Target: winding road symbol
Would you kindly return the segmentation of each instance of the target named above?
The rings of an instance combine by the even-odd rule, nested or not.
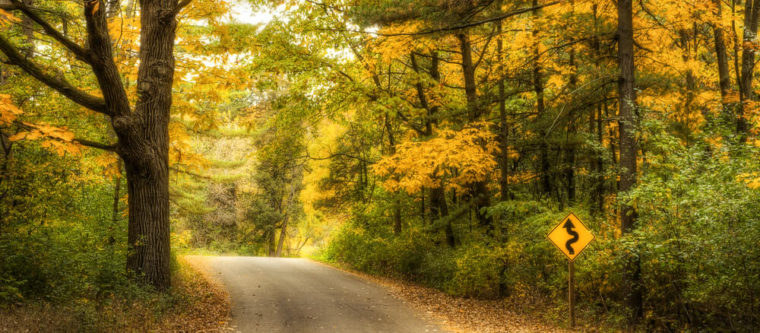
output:
[[[595,237],[578,217],[571,213],[563,219],[547,234],[547,238],[571,261],[575,259],[580,253],[584,251],[587,246]]]
[[[568,251],[571,255],[575,254],[575,252],[572,246],[572,244],[577,242],[579,238],[579,234],[573,230],[575,227],[570,219],[567,219],[564,225],[563,226],[566,230],[569,235],[574,236],[568,240],[565,244],[565,246]]]

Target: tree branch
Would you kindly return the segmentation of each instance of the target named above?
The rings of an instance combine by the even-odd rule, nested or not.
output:
[[[555,5],[564,1],[565,0],[560,0],[537,6],[519,9],[504,14],[489,18],[473,22],[452,26],[407,33],[388,33],[368,32],[361,30],[342,30],[350,32],[369,34],[382,37],[411,36],[434,34],[434,33],[456,31],[489,23],[503,20],[510,17],[518,15],[535,10]],[[336,29],[316,29],[319,30],[338,30]]]
[[[60,43],[73,53],[75,54],[77,58],[85,62],[90,63],[90,56],[89,51],[69,39],[34,12],[27,6],[18,0],[10,0],[15,8],[19,10],[32,20],[42,27],[46,34],[50,36]]]
[[[57,91],[74,102],[93,111],[105,114],[110,115],[107,111],[105,101],[101,98],[88,94],[76,88],[63,78],[55,77],[45,73],[42,70],[38,65],[27,59],[12,45],[7,40],[0,36],[0,51],[5,54],[11,64],[19,67],[36,79],[53,89]]]
[[[86,23],[87,37],[92,60],[90,64],[102,92],[107,109],[112,117],[127,115],[130,111],[130,104],[121,77],[114,60],[112,43],[109,34],[105,10],[101,8],[97,8],[102,1],[101,0],[85,1],[84,14]]]
[[[112,152],[116,152],[117,145],[113,144],[114,145],[105,144],[85,139],[79,138],[75,138],[70,141],[76,143],[89,147],[104,150]],[[36,128],[26,123],[17,120],[13,122],[20,128],[28,131]],[[67,140],[62,140],[61,138],[53,136],[42,134],[46,137],[50,139],[59,141],[68,142]]]
[[[193,0],[184,0],[180,2],[179,2],[173,13],[175,15],[179,13],[183,8],[189,5],[192,1]]]
[[[177,172],[204,179],[210,180],[214,179],[210,176],[204,175],[190,171],[181,169],[174,167],[169,167],[169,170]]]
[[[116,145],[110,145],[92,141],[84,139],[78,138],[76,138],[71,141],[88,147],[109,151],[112,152],[116,152]]]

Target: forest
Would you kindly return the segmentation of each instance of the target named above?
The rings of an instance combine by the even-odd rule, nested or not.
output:
[[[62,330],[89,331],[148,330],[131,326],[104,326],[104,306],[116,313],[138,302],[151,320],[203,299],[191,296],[186,254],[305,257],[359,272],[429,287],[458,298],[498,300],[540,308],[534,315],[566,328],[568,262],[546,236],[569,212],[577,215],[596,237],[574,262],[577,317],[588,331],[753,332],[760,327],[760,103],[758,71],[760,0],[0,0],[0,317],[27,310],[71,313],[71,326]]]

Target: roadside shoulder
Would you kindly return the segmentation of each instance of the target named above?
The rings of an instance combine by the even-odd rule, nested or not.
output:
[[[418,285],[410,282],[392,278],[375,276],[354,270],[343,265],[310,259],[314,262],[334,268],[380,285],[388,289],[393,296],[420,312],[442,323],[444,329],[454,332],[480,332],[484,333],[503,332],[571,332],[564,329],[541,323],[539,319],[510,310],[510,304],[503,300],[485,300],[454,297],[435,289]]]

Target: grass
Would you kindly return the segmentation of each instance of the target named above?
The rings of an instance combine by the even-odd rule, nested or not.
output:
[[[164,332],[168,331],[217,332],[224,331],[228,324],[230,307],[229,298],[226,292],[185,259],[179,258],[179,267],[173,278],[173,286],[168,293],[155,293],[137,287],[133,290],[126,290],[114,295],[95,300],[87,299],[76,299],[57,304],[44,301],[33,301],[0,309],[0,332]]]

